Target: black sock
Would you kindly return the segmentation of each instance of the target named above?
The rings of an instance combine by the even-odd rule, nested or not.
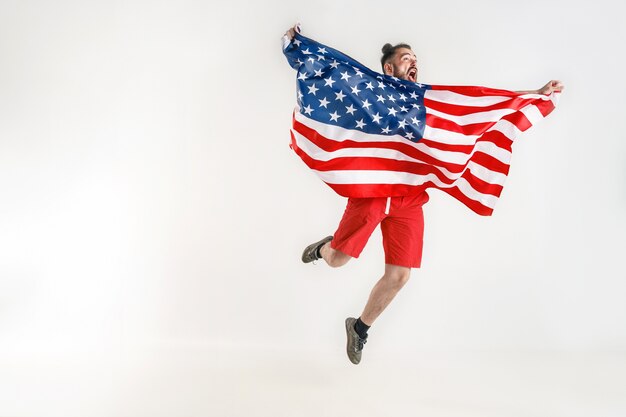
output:
[[[361,320],[360,316],[355,323],[354,328],[357,333],[361,339],[366,339],[368,335],[367,334],[367,333],[370,328],[371,327],[367,325]]]
[[[315,251],[315,255],[317,259],[322,259],[321,250],[321,249],[323,245],[321,245],[317,247]]]

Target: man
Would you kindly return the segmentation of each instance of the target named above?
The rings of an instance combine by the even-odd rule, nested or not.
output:
[[[302,261],[306,263],[312,262],[321,258],[331,267],[339,267],[345,265],[350,259],[358,257],[376,227],[380,224],[382,233],[385,256],[385,269],[384,274],[373,288],[360,317],[356,318],[350,317],[345,320],[347,339],[347,355],[353,364],[360,364],[363,348],[368,336],[368,330],[409,279],[412,268],[419,268],[421,264],[424,222],[422,207],[429,199],[425,191],[415,195],[371,198],[349,198],[345,212],[335,233],[307,246],[302,255]],[[418,71],[416,57],[410,46],[406,44],[391,45],[386,43],[382,49],[381,63],[384,74],[408,81],[416,84]],[[531,93],[548,94],[554,91],[561,91],[563,87],[559,81],[551,81],[539,90],[533,91],[517,92],[521,94]],[[283,41],[289,43],[300,30],[298,24],[287,31]]]

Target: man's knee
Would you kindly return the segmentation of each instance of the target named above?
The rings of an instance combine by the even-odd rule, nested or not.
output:
[[[402,267],[393,265],[386,265],[385,277],[391,284],[400,288],[404,286],[408,282],[410,275],[411,269],[406,267]]]
[[[334,268],[340,267],[346,264],[352,257],[340,251],[332,249],[329,244],[327,255],[324,257],[328,265]]]

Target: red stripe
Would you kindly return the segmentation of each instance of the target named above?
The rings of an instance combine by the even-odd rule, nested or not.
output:
[[[503,117],[502,119],[510,122],[516,126],[519,130],[523,132],[532,126],[532,124],[528,118],[521,112],[516,112]]]
[[[507,175],[509,171],[509,165],[502,162],[492,156],[482,152],[477,152],[471,157],[471,161],[472,161],[487,168],[492,171],[493,171]]]
[[[511,91],[507,90],[495,89],[485,87],[471,86],[437,86],[433,85],[431,89],[434,90],[445,90],[453,92],[460,94],[474,97],[491,96],[504,96],[515,97],[521,94]]]
[[[494,125],[497,122],[490,122],[476,123],[464,125],[460,125],[452,121],[427,113],[426,116],[426,125],[435,128],[449,131],[465,135],[480,135]]]
[[[540,112],[544,117],[544,118],[548,116],[555,108],[555,107],[554,103],[550,100],[546,100],[536,104],[536,105]]]
[[[426,98],[424,98],[424,103],[425,107],[451,115],[459,116],[495,110],[509,109],[518,110],[536,101],[538,99],[524,99],[519,97],[520,96],[488,106],[483,107],[477,106],[471,106],[456,104],[445,103]]]
[[[486,216],[490,216],[492,213],[494,209],[490,208],[475,200],[471,199],[461,192],[461,190],[457,187],[451,187],[453,188],[443,189],[442,190],[458,200],[473,211],[480,215]]]
[[[489,194],[494,196],[499,197],[502,191],[503,187],[502,185],[489,183],[477,177],[471,173],[471,169],[467,169],[461,176],[466,179],[474,189],[482,194]]]
[[[327,184],[336,192],[345,197],[363,198],[378,197],[387,197],[413,195],[420,194],[428,188],[428,184],[418,186],[414,186],[401,184],[360,184],[356,185],[348,184]]]
[[[361,198],[415,195],[420,194],[428,188],[436,188],[433,183],[428,182],[420,186],[400,185],[378,184],[358,184],[354,185],[338,184],[327,184],[337,193],[345,197]],[[463,194],[457,187],[453,187],[442,190],[458,200],[473,211],[480,215],[490,216],[494,210],[472,199]]]
[[[458,152],[468,154],[470,154],[474,148],[474,145],[468,145],[448,144],[428,139],[424,138],[419,141],[419,143],[427,146],[430,148],[447,151]]]

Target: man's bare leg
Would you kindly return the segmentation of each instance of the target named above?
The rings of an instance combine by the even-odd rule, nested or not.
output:
[[[322,246],[320,250],[320,253],[327,264],[332,267],[340,267],[346,264],[352,257],[340,251],[334,249],[330,246],[330,242],[328,242]]]
[[[361,360],[362,351],[367,339],[367,332],[369,328],[390,303],[399,291],[408,281],[410,274],[410,268],[386,264],[384,275],[376,284],[372,290],[366,305],[359,319],[348,317],[345,322],[347,339],[347,345],[346,349],[348,357],[353,364],[359,364]]]
[[[369,298],[360,318],[365,325],[371,326],[374,322],[390,303],[396,295],[409,279],[411,270],[410,268],[386,264],[385,267],[385,272],[383,276],[372,289]]]

